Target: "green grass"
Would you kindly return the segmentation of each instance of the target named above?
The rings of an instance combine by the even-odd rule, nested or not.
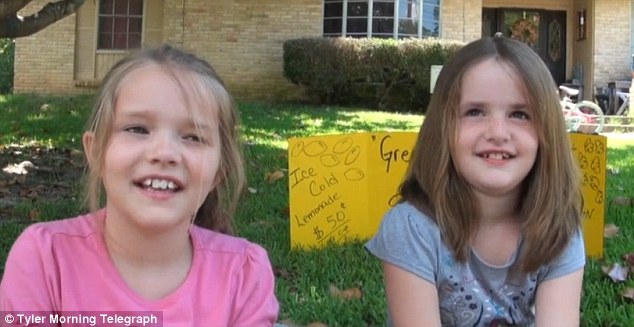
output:
[[[87,114],[91,105],[92,96],[58,97],[49,97],[33,95],[0,96],[0,113],[2,117],[0,121],[0,145],[17,144],[27,145],[32,144],[37,144],[41,146],[70,147],[81,147],[81,132],[85,123]]]
[[[422,121],[422,116],[381,113],[332,107],[309,107],[293,105],[273,105],[240,103],[249,185],[256,193],[246,193],[236,218],[239,235],[265,246],[278,277],[276,292],[281,304],[280,319],[302,325],[318,321],[331,326],[379,326],[384,324],[386,317],[382,279],[379,262],[366,252],[360,242],[312,251],[290,251],[288,187],[286,178],[270,184],[265,179],[266,173],[287,169],[286,138],[321,134],[399,130],[416,131]],[[608,165],[619,174],[608,174],[608,198],[606,222],[617,224],[621,228],[619,237],[606,240],[604,261],[590,261],[586,270],[582,308],[584,326],[626,326],[634,320],[634,304],[626,302],[619,294],[626,287],[634,287],[634,278],[617,285],[603,275],[600,266],[619,261],[622,254],[634,251],[634,209],[629,206],[618,206],[610,203],[615,196],[634,197],[634,157],[630,155],[634,149],[634,138],[626,140],[609,140]],[[8,143],[35,144],[42,146],[78,148],[86,116],[92,101],[91,96],[63,97],[6,96],[0,99],[0,148]],[[20,231],[30,223],[27,217],[32,208],[37,208],[45,219],[57,219],[72,216],[81,212],[77,201],[65,200],[52,203],[38,201],[21,203],[13,212],[14,218],[0,223],[0,265],[4,266],[4,261],[11,244]],[[345,300],[334,298],[328,290],[332,284],[340,289],[357,288],[363,292],[361,299]]]

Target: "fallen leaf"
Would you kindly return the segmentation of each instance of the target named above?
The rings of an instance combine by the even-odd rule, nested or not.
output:
[[[284,178],[285,175],[284,174],[281,170],[277,170],[271,173],[267,173],[265,177],[266,181],[271,184],[272,183],[273,183],[280,179]]]
[[[331,295],[337,298],[339,298],[343,300],[360,299],[362,298],[362,291],[358,288],[351,288],[343,290],[341,290],[334,285],[332,283],[329,288],[330,292]]]
[[[248,187],[247,189],[249,193],[254,194],[258,193],[257,192],[257,189],[256,189],[252,187]]]
[[[276,277],[287,278],[291,275],[287,269],[274,266],[273,269],[274,274]]]
[[[34,164],[32,162],[28,161],[24,161],[18,164],[10,164],[2,169],[4,171],[3,172],[11,174],[22,175],[28,174],[28,169],[31,169],[36,168]]]
[[[627,288],[623,291],[622,296],[627,299],[631,301],[634,301],[634,287],[631,287]]]
[[[634,252],[630,253],[628,253],[623,255],[623,258],[629,265],[634,267]]]
[[[23,190],[20,192],[20,196],[25,198],[32,199],[36,199],[38,196],[38,194],[36,190],[32,189],[28,190]]]
[[[612,281],[616,283],[621,282],[627,280],[629,268],[621,266],[622,265],[618,263],[614,263],[611,267],[602,267],[602,271],[609,276],[612,280]]]
[[[632,202],[630,198],[622,196],[618,196],[614,198],[613,197],[612,203],[616,205],[624,206],[628,206],[631,205]]]
[[[604,237],[607,238],[612,238],[618,235],[619,231],[619,227],[613,224],[606,224],[604,228]]]
[[[30,210],[28,215],[29,215],[30,220],[35,221],[40,221],[40,217],[41,215],[38,209],[34,208]]]

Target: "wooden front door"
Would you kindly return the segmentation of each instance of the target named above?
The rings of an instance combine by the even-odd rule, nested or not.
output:
[[[520,40],[530,46],[542,59],[548,67],[555,81],[558,85],[565,82],[566,56],[566,12],[515,8],[483,8],[482,19],[482,36],[492,36],[497,32],[501,32],[505,36]]]

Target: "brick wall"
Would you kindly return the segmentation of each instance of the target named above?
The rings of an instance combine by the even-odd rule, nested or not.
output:
[[[630,8],[631,4],[631,0],[594,0],[594,22],[589,22],[594,28],[594,81],[596,86],[607,86],[608,82],[616,80],[631,79],[630,67],[631,53],[630,36],[631,12]]]
[[[75,15],[73,14],[51,25],[31,36],[16,39],[14,92],[61,93],[74,93],[81,92],[81,89],[75,89],[73,81],[75,37]],[[48,1],[36,0],[19,12],[20,15],[27,16],[39,11]]]
[[[441,38],[467,42],[475,40],[481,37],[482,32],[482,0],[472,0],[468,1],[462,0],[447,0],[442,1],[441,16]]]
[[[210,1],[202,0],[186,1],[183,12],[182,0],[166,0],[165,20],[166,26],[164,33],[168,42],[181,45],[207,59],[223,78],[234,95],[238,98],[272,100],[295,98],[299,96],[301,90],[283,77],[283,42],[288,39],[302,37],[320,37],[322,29],[322,0],[271,0],[251,1],[247,0],[225,1]],[[184,16],[185,28],[180,28]]]
[[[163,41],[184,47],[209,61],[224,79],[232,93],[238,98],[268,100],[280,100],[299,97],[302,91],[283,77],[283,42],[289,38],[321,36],[323,4],[321,0],[264,0],[255,2],[247,0],[223,1],[193,0],[165,0]],[[71,15],[32,36],[18,39],[16,43],[15,78],[15,92],[62,93],[75,93],[85,91],[74,86],[75,15]],[[20,13],[26,15],[35,12],[47,1],[37,0]]]

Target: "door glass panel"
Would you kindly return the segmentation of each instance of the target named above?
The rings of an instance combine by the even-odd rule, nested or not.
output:
[[[561,42],[562,36],[561,25],[558,20],[554,20],[548,24],[548,52],[549,56],[552,61],[558,61],[561,57]]]

